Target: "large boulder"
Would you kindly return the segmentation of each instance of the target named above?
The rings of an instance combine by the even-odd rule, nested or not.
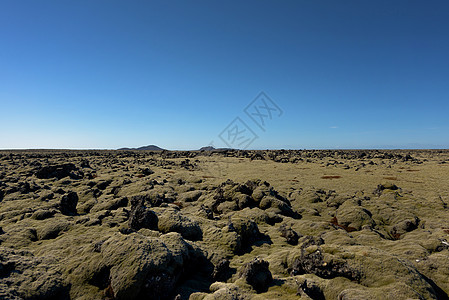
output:
[[[262,236],[257,225],[254,221],[245,218],[239,217],[232,217],[229,225],[228,225],[231,229],[238,233],[241,238],[242,246],[245,247],[249,246],[261,238]]]
[[[173,233],[162,238],[149,238],[137,233],[133,233],[128,235],[115,234],[101,244],[101,263],[105,268],[109,270],[109,289],[112,293],[115,299],[174,299],[172,294],[175,286],[183,272],[186,264],[193,256],[194,251],[192,247],[183,240],[179,234]]]
[[[347,201],[339,207],[336,213],[336,222],[341,226],[346,229],[353,230],[361,230],[362,226],[367,225],[373,227],[375,223],[372,218],[372,213],[366,209],[356,205],[348,205],[352,201]]]
[[[158,218],[156,214],[144,205],[143,199],[136,199],[134,198],[131,203],[131,211],[128,223],[130,229],[135,230],[139,230],[143,228],[153,229],[157,229],[158,225]]]
[[[281,234],[281,236],[285,238],[288,244],[292,245],[296,245],[298,244],[298,240],[300,236],[289,226],[288,226],[285,224],[284,224],[280,226],[279,230]]]
[[[162,210],[160,210],[158,226],[159,230],[164,233],[173,232],[177,232],[181,234],[184,238],[193,241],[202,240],[203,236],[202,230],[198,223],[187,217],[177,210],[172,208],[165,208]]]
[[[262,292],[267,290],[273,279],[271,273],[269,269],[269,263],[259,258],[255,258],[250,262],[244,265],[239,272],[239,276],[245,280],[249,284],[258,292]]]
[[[76,207],[78,203],[79,198],[76,192],[71,191],[67,194],[62,196],[61,198],[59,207],[62,214],[69,215],[76,215],[77,211]]]
[[[230,267],[230,261],[227,259],[221,259],[214,267],[214,269],[212,274],[212,278],[216,281],[222,281],[224,282],[232,276],[233,272],[233,271]]]
[[[69,299],[68,290],[69,286],[65,283],[57,261],[52,257],[36,257],[30,252],[22,250],[16,250],[0,247],[0,299]]]
[[[314,274],[322,278],[330,279],[337,277],[344,277],[355,281],[359,280],[361,275],[359,270],[355,269],[348,265],[345,261],[327,253],[322,248],[324,241],[320,238],[311,236],[307,236],[302,239],[299,253],[294,260],[290,268],[290,273],[293,275],[310,274]]]
[[[209,226],[205,228],[203,241],[207,247],[227,257],[231,257],[242,252],[242,239],[240,235],[236,232],[234,228],[230,228],[230,226],[225,226],[221,228],[214,226]]]

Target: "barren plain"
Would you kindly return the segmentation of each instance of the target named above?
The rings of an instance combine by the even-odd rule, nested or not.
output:
[[[301,299],[449,299],[449,150],[309,150],[245,151],[241,150],[203,151],[0,151],[0,299]]]

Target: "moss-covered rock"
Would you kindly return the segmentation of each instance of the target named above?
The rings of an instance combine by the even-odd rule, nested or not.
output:
[[[177,232],[181,234],[185,238],[192,241],[201,240],[203,236],[202,230],[198,223],[189,218],[185,216],[180,212],[172,208],[167,208],[163,210],[164,211],[159,210],[158,220],[158,228],[161,232],[165,233],[172,232]]]

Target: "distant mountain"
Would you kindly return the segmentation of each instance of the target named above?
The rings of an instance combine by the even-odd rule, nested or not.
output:
[[[200,147],[199,151],[212,151],[216,149],[212,146],[206,146],[201,148]]]
[[[161,151],[166,150],[155,145],[147,145],[149,146],[144,146],[137,148],[121,148],[117,150],[139,150],[156,151]]]
[[[200,147],[199,151],[221,151],[234,150],[236,149],[226,148],[215,148],[212,146],[206,146],[201,148]]]

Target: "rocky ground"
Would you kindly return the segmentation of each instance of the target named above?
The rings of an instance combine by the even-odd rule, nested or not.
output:
[[[449,288],[449,151],[429,150],[411,151],[225,151],[188,152],[110,151],[0,151],[0,299],[364,299],[448,299]]]

